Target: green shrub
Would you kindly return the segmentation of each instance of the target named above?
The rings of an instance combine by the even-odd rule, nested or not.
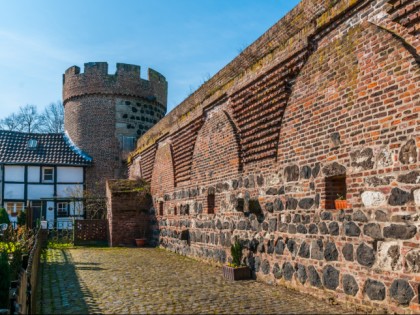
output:
[[[232,267],[238,267],[241,265],[242,255],[242,245],[237,241],[236,240],[235,244],[231,245]]]
[[[1,224],[5,223],[10,224],[10,220],[6,210],[4,208],[0,208],[0,224]]]
[[[10,267],[8,261],[8,256],[6,252],[1,252],[0,255],[0,309],[3,308],[3,309],[8,307],[9,296],[10,278]]]

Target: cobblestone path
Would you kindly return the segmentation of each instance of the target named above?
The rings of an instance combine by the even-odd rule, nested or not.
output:
[[[38,293],[38,314],[63,314],[112,313],[116,314],[163,313],[211,314],[218,313],[262,314],[301,313],[308,314],[335,313],[353,313],[339,306],[333,305],[279,286],[272,286],[254,281],[229,282],[223,278],[221,269],[161,249],[141,248],[75,248],[62,250],[58,249],[48,249],[43,255],[41,283]]]

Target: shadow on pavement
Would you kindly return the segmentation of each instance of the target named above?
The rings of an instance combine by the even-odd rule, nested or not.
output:
[[[40,283],[37,294],[37,314],[96,314],[101,312],[95,301],[94,297],[82,280],[78,276],[76,270],[80,269],[99,270],[103,270],[98,263],[80,263],[74,262],[69,251],[65,249],[45,249],[42,255],[40,277]]]

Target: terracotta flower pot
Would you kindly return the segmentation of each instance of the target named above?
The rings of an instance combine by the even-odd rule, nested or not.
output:
[[[244,266],[238,267],[236,268],[224,265],[223,268],[223,274],[226,279],[235,281],[238,280],[244,280],[251,279],[251,271],[249,267],[248,266]]]
[[[335,200],[335,209],[343,209],[347,208],[347,200]]]
[[[146,244],[147,240],[144,238],[138,238],[140,239],[135,239],[136,245],[138,247],[144,247]]]

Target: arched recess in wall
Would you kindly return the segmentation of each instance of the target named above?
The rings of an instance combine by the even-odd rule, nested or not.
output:
[[[388,144],[379,139],[391,139],[400,130],[409,137],[405,129],[410,122],[414,123],[418,115],[407,114],[407,108],[415,106],[416,94],[420,87],[420,75],[419,66],[411,52],[392,34],[368,22],[364,22],[350,29],[346,35],[318,48],[309,58],[298,76],[284,114],[279,138],[278,161],[303,165],[307,162],[311,166],[317,161],[328,164],[327,158],[334,155],[349,167],[350,152],[358,148],[362,149],[369,146],[382,146]],[[316,160],[323,156],[323,161]],[[407,90],[408,85],[414,87]]]
[[[172,151],[172,147],[170,143],[164,142],[159,145],[156,153],[155,158],[152,175],[151,186],[151,192],[153,196],[162,197],[165,193],[172,192],[174,188],[174,171]]]
[[[241,170],[240,152],[236,128],[228,114],[219,108],[217,108],[207,113],[207,118],[203,126],[200,130],[194,147],[193,162],[191,172],[191,180],[192,184],[198,184],[203,185],[216,182],[221,179],[227,176],[233,176]]]

